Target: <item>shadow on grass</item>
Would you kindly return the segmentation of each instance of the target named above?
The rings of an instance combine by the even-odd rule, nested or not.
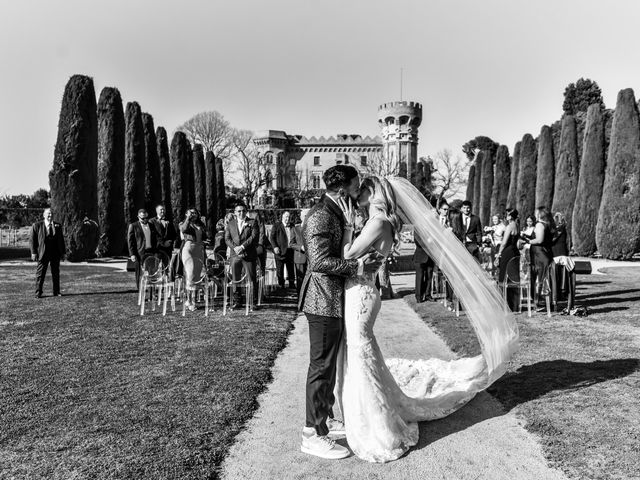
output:
[[[622,303],[633,302],[640,301],[640,296],[626,297],[617,297],[609,298],[611,297],[593,299],[588,296],[583,297],[581,296],[575,299],[579,301],[585,302],[588,307],[600,305]]]
[[[623,295],[631,293],[640,292],[640,289],[635,288],[637,289],[617,290],[605,291],[597,293],[588,293],[577,295],[576,299],[584,300],[588,300],[592,298],[600,297],[604,297],[604,296],[608,297],[618,295]]]
[[[63,297],[83,296],[104,295],[114,295],[125,294],[138,293],[138,290],[134,289],[127,289],[129,290],[107,291],[99,291],[83,292],[63,293]]]
[[[487,390],[509,411],[518,405],[541,397],[551,392],[562,390],[574,390],[584,388],[594,384],[627,376],[640,369],[640,360],[635,358],[626,359],[600,360],[586,363],[563,360],[544,361],[520,367],[517,371],[507,373]]]
[[[606,307],[602,308],[589,308],[589,313],[592,314],[600,314],[613,312],[620,311],[624,311],[630,309],[627,307]]]

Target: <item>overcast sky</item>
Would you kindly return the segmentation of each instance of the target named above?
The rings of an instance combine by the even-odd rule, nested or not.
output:
[[[542,125],[560,119],[564,87],[582,76],[598,81],[607,106],[613,108],[618,90],[631,86],[640,94],[639,32],[640,2],[633,0],[600,1],[586,0],[392,0],[254,0],[184,0],[172,2],[159,0],[42,0],[0,1],[0,194],[31,193],[39,187],[48,188],[48,172],[52,163],[61,98],[68,78],[75,73],[93,76],[97,97],[104,86],[117,86],[125,102],[135,100],[171,133],[194,113],[218,109],[234,126],[254,130],[276,129],[307,136],[327,136],[343,133],[378,134],[376,118],[378,104],[400,99],[400,67],[404,69],[403,98],[424,104],[419,149],[421,157],[448,148],[459,154],[462,143],[478,135],[487,135],[510,148],[527,132],[537,136]]]

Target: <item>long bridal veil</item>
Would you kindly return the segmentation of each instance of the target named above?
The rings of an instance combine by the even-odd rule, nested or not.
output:
[[[433,208],[417,188],[404,178],[394,177],[388,179],[396,197],[398,213],[405,223],[413,225],[415,234],[427,253],[444,273],[458,298],[464,307],[465,312],[478,338],[486,368],[486,374],[481,382],[474,382],[473,388],[476,392],[485,389],[504,374],[507,363],[518,348],[518,328],[514,317],[507,307],[495,282],[491,280],[452,232],[441,225]]]

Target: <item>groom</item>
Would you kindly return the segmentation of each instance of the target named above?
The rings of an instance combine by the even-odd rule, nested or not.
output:
[[[328,437],[329,433],[344,433],[344,425],[333,417],[332,409],[335,399],[333,392],[336,379],[336,365],[337,355],[344,329],[344,293],[345,279],[377,270],[382,263],[375,253],[361,260],[343,260],[341,253],[342,239],[345,227],[344,215],[338,203],[339,199],[357,199],[360,186],[358,171],[350,165],[337,165],[328,169],[323,176],[326,192],[308,214],[303,229],[303,239],[308,258],[308,268],[300,291],[300,308],[306,315],[309,325],[310,349],[310,361],[306,386],[306,425],[303,429],[301,450],[306,453],[329,459],[346,458],[349,454],[349,450]]]

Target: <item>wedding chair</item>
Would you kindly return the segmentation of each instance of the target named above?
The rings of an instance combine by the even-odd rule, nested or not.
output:
[[[224,298],[224,293],[226,272],[229,267],[228,261],[219,253],[210,253],[206,260],[206,268],[209,284],[210,309],[213,313],[214,309],[214,302],[218,295],[219,290]]]
[[[265,272],[259,257],[256,261],[256,270],[257,292],[257,306],[262,306],[262,298],[264,293],[265,285]]]
[[[267,294],[271,292],[278,287],[276,266],[274,257],[268,255],[266,259],[265,264],[263,271],[264,280],[263,283],[264,287],[263,294]]]
[[[165,286],[167,279],[167,275],[169,260],[165,253],[160,252],[145,256],[142,262],[142,275],[140,279],[138,304],[140,307],[140,316],[144,315],[147,293],[147,289],[149,292],[149,299],[154,312],[156,308],[156,303],[160,306],[165,290]],[[154,300],[154,293],[157,298],[157,302]]]
[[[536,278],[536,290],[537,294],[545,298],[547,317],[551,317],[551,308],[552,298],[555,298],[553,287],[555,285],[555,281],[551,277],[551,275],[555,275],[555,266],[553,262],[545,268],[541,275],[538,274]]]
[[[530,264],[527,256],[519,256],[509,260],[506,267],[506,273],[503,285],[503,297],[506,303],[509,289],[518,289],[518,310],[521,314],[523,303],[527,308],[529,318],[532,314],[531,302]]]
[[[245,289],[245,315],[249,316],[249,312],[253,309],[253,286],[250,278],[245,268],[242,268],[239,277],[234,280],[234,275],[232,266],[230,263],[225,270],[223,306],[223,315],[227,314],[228,305],[233,301],[233,295],[236,289],[243,288]],[[233,310],[232,304],[229,310]]]
[[[191,296],[195,304],[198,299],[198,295],[202,294],[204,298],[205,308],[205,316],[208,316],[209,312],[209,278],[206,266],[202,259],[197,257],[193,257],[187,260],[189,262],[193,262],[193,269],[194,271],[200,268],[200,277],[192,281],[185,280],[183,289],[182,290],[182,316],[186,316],[187,302]],[[186,269],[188,265],[185,265],[185,271]]]
[[[170,261],[167,273],[167,279],[165,283],[164,296],[165,299],[163,309],[163,315],[166,315],[167,304],[169,299],[171,300],[172,311],[176,311],[176,303],[181,300],[183,293],[183,278],[182,274],[180,252],[174,252]]]

